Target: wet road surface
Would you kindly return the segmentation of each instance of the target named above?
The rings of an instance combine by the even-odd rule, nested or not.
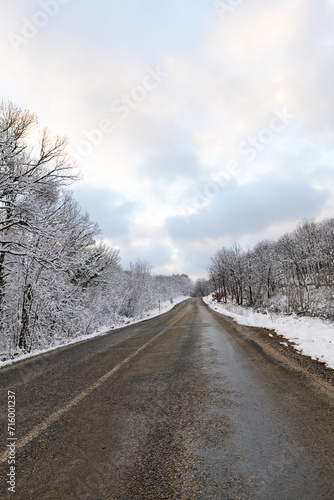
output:
[[[334,447],[333,426],[334,406],[333,393],[304,375],[277,362],[247,337],[232,329],[223,317],[212,311],[199,299],[190,299],[163,316],[14,365],[0,371],[2,421],[6,422],[7,390],[16,392],[16,492],[14,497],[18,499],[173,499],[334,499]],[[7,429],[3,424],[1,440],[1,499],[14,496],[7,490],[6,477],[8,469]]]

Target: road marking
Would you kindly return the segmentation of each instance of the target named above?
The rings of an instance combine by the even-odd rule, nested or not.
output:
[[[187,311],[180,317],[177,319],[167,327],[160,332],[145,344],[138,349],[124,360],[118,364],[111,370],[86,389],[73,399],[65,406],[52,414],[44,421],[36,426],[19,441],[16,442],[16,449],[20,449],[24,447],[43,432],[45,431],[54,423],[81,401],[99,387],[142,351],[151,344],[184,316]],[[6,462],[10,453],[9,449],[1,455],[0,463]]]

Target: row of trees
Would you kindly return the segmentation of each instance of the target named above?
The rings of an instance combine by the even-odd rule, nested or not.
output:
[[[212,259],[208,270],[211,284],[216,292],[218,300],[226,301],[230,299],[240,305],[245,305],[258,308],[269,307],[289,313],[295,313],[328,317],[334,317],[334,218],[317,223],[313,221],[306,220],[300,223],[294,232],[284,235],[276,241],[262,241],[251,249],[244,251],[236,243],[231,249],[223,248],[216,253]]]
[[[152,277],[147,263],[139,262],[126,271],[121,267],[119,252],[102,243],[96,243],[100,230],[80,208],[68,189],[68,185],[79,178],[77,169],[66,151],[66,140],[59,138],[51,139],[46,129],[37,141],[31,137],[35,133],[36,117],[10,103],[0,102],[0,351],[5,354],[17,349],[31,352],[32,348],[50,346],[57,338],[72,337],[79,333],[90,332],[98,326],[112,323],[121,316],[125,317],[143,315],[146,310],[157,306],[159,300],[190,293],[191,282],[186,276]]]
[[[209,295],[213,290],[213,286],[210,280],[200,278],[199,277],[194,284],[193,291],[193,296],[196,297],[205,297]]]

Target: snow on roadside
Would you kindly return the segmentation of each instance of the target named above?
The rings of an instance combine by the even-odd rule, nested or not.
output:
[[[187,296],[179,296],[181,297],[174,298],[172,303],[168,301],[161,303],[160,306],[155,309],[148,311],[142,318],[124,318],[121,322],[117,323],[97,329],[94,333],[85,335],[84,334],[71,339],[59,339],[54,342],[53,346],[45,349],[37,349],[28,354],[22,354],[17,356],[13,359],[8,359],[4,361],[0,361],[0,368],[7,365],[10,365],[19,361],[33,357],[70,345],[89,339],[104,335],[115,329],[124,328],[129,326],[163,314],[169,311],[178,304],[190,298]]]
[[[323,320],[316,318],[289,316],[268,312],[268,314],[264,314],[256,312],[250,308],[246,308],[235,304],[224,304],[213,302],[210,296],[203,299],[206,304],[213,309],[222,314],[232,318],[241,325],[267,328],[273,330],[295,344],[294,348],[301,353],[311,357],[316,360],[326,363],[327,366],[334,369],[334,325],[332,322]]]

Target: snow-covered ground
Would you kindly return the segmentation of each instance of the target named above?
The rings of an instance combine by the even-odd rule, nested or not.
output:
[[[222,314],[232,318],[241,325],[267,328],[273,330],[295,344],[294,348],[303,354],[311,357],[316,360],[326,363],[327,366],[334,369],[334,325],[331,321],[326,321],[316,318],[301,317],[270,313],[264,314],[256,312],[250,308],[246,308],[235,304],[223,304],[212,301],[211,296],[203,299],[211,308]]]
[[[106,334],[114,329],[123,328],[160,315],[165,313],[172,309],[176,305],[190,298],[186,296],[182,296],[173,299],[173,303],[167,301],[160,304],[160,310],[159,307],[148,312],[141,318],[125,318],[121,321],[105,327],[100,328],[93,333],[88,335],[82,335],[78,336],[73,339],[63,339],[55,340],[53,346],[45,349],[34,350],[32,353],[15,356],[15,358],[4,361],[0,361],[0,368],[6,365],[9,365],[21,360],[29,358],[48,352],[52,351],[64,346],[77,343],[89,339]]]

